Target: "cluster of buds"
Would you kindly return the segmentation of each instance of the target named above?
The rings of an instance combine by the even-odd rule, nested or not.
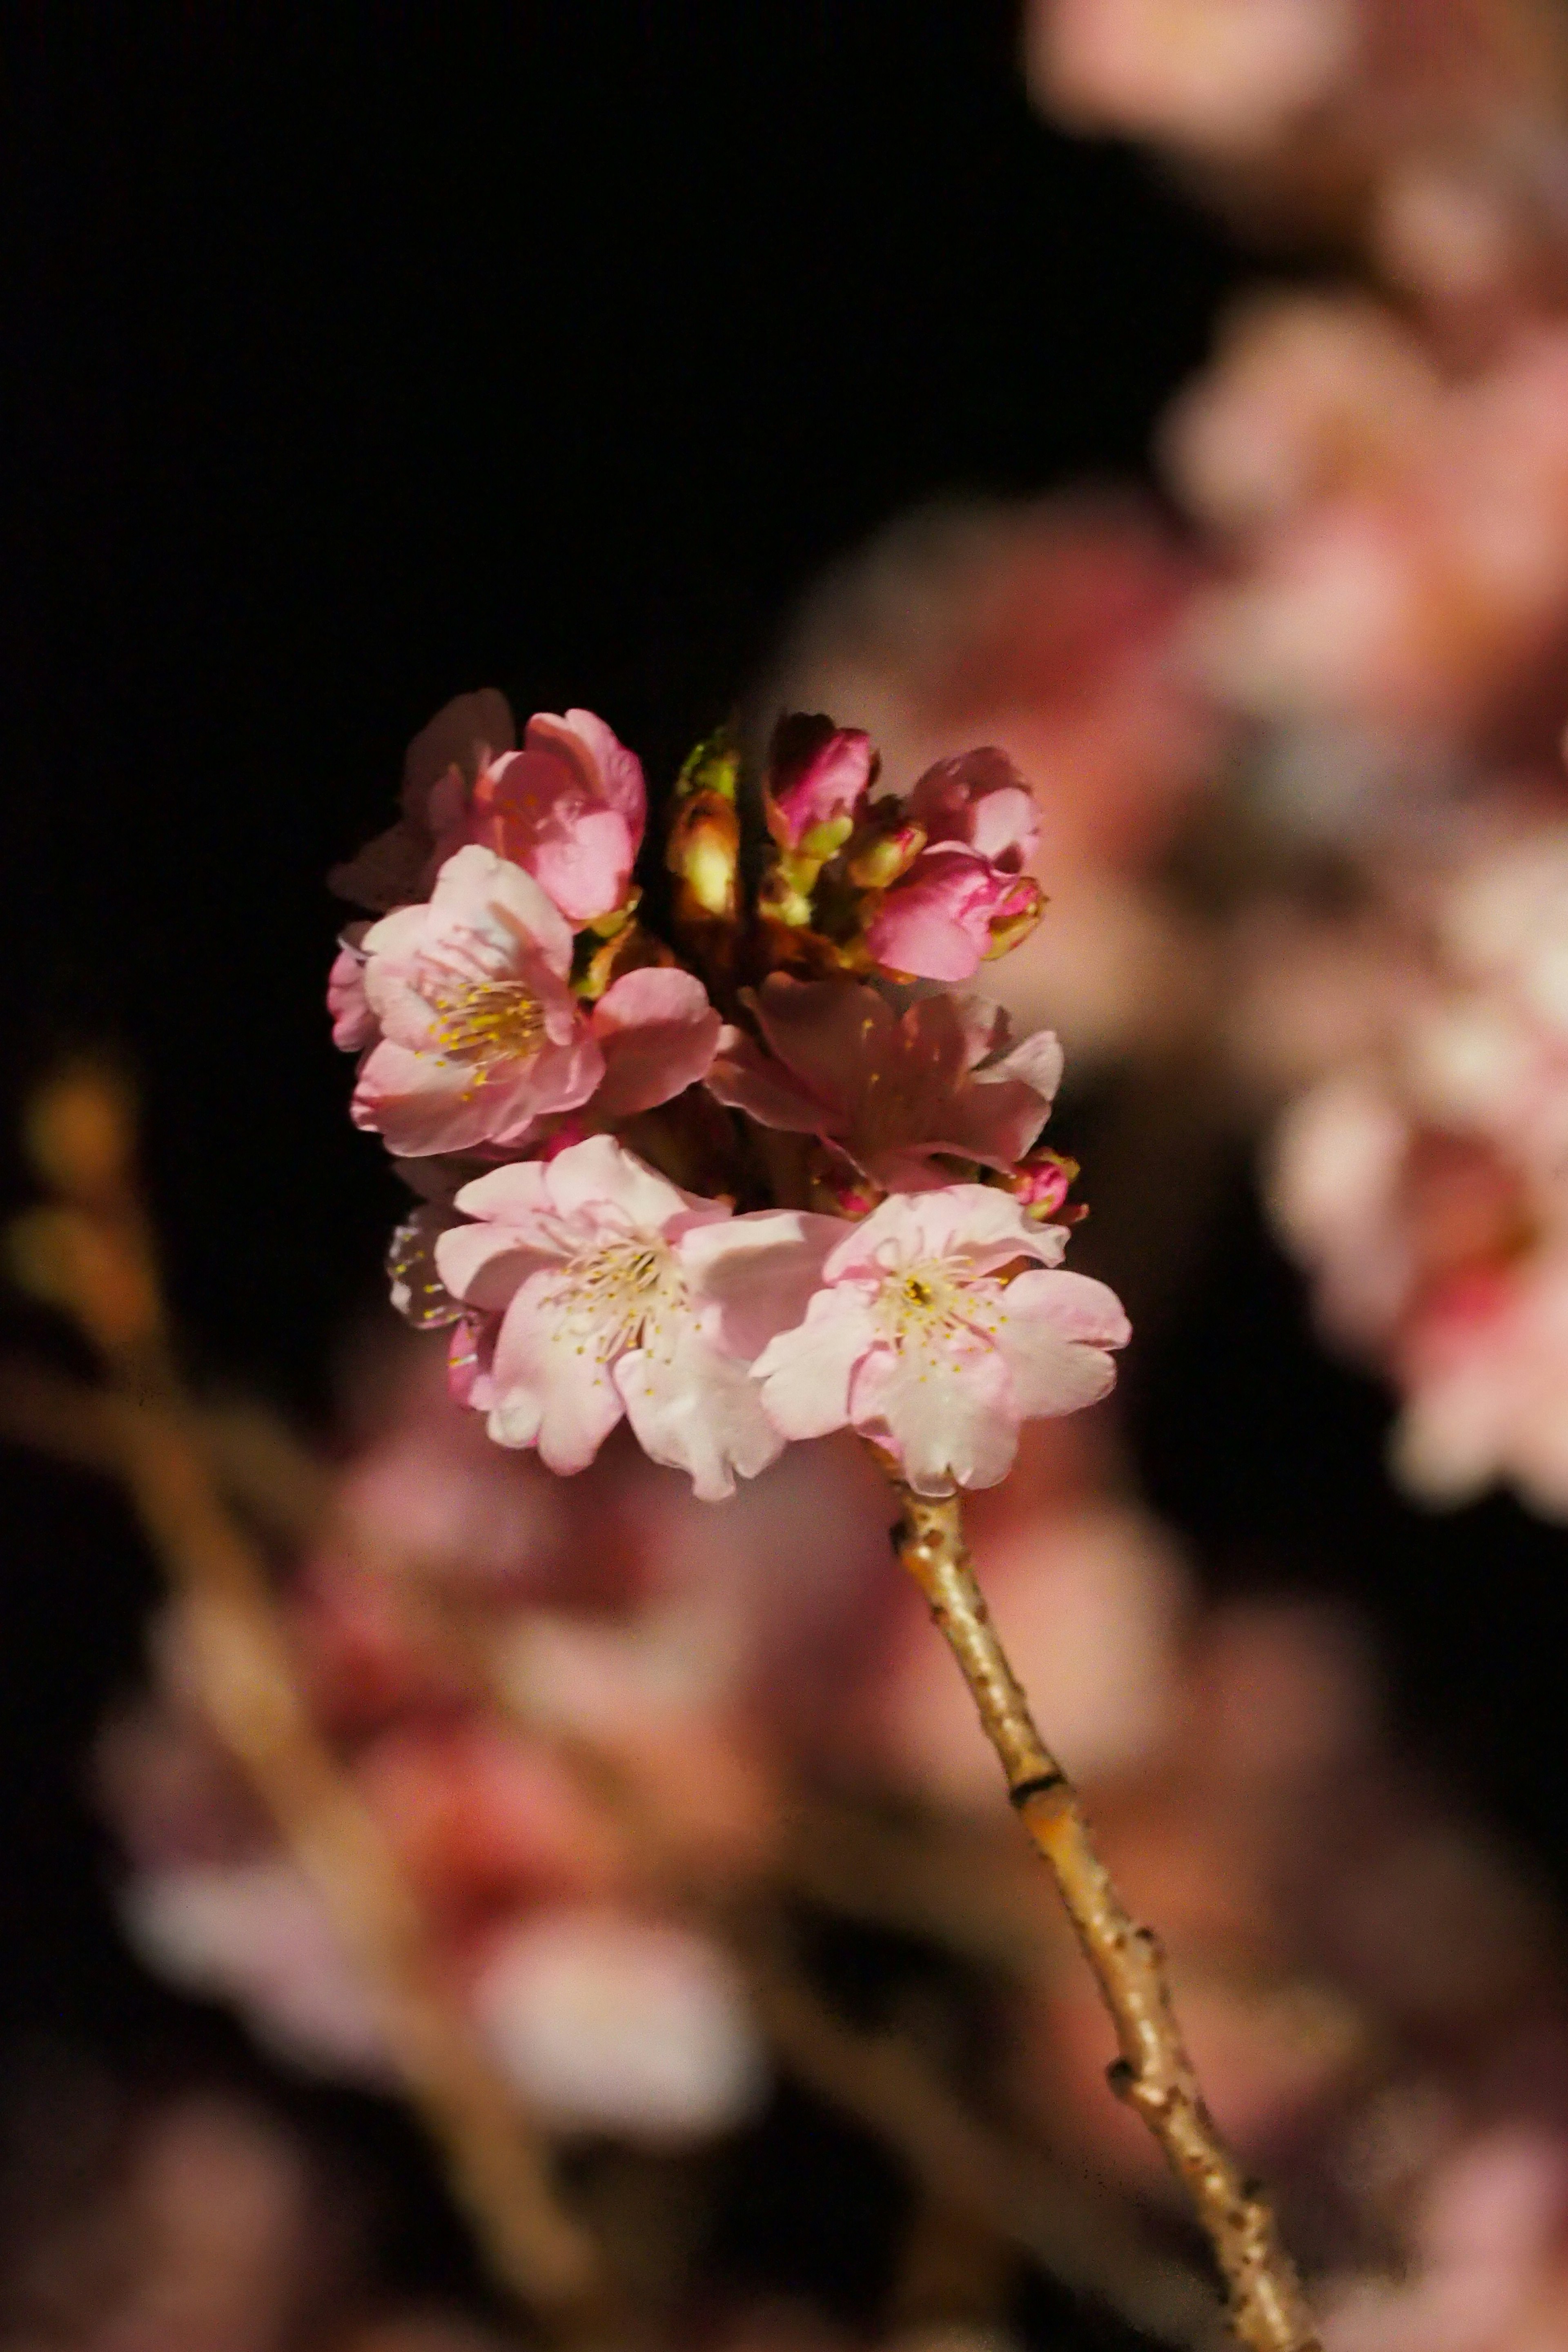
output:
[[[652,1458],[687,1470],[700,1496],[719,1498],[795,1440],[853,1425],[917,1492],[992,1484],[1006,1473],[1023,1418],[1073,1410],[1108,1390],[1126,1319],[1104,1286],[1060,1270],[1074,1164],[1037,1146],[1062,1067],[1049,1032],[1014,1041],[1001,1008],[952,989],[1028,932],[1043,903],[1026,867],[1038,831],[1032,794],[1002,752],[985,749],[938,763],[900,800],[873,797],[879,760],[867,736],[815,716],[785,719],[759,779],[723,734],[697,747],[668,796],[661,858],[639,883],[647,802],[641,764],[591,712],[534,716],[521,744],[502,698],[489,691],[452,703],[410,747],[400,821],[333,880],[380,917],[346,931],[328,989],[337,1042],[361,1057],[352,1115],[384,1138],[421,1202],[393,1244],[394,1301],[423,1328],[450,1327],[452,1382],[501,1444],[533,1447],[557,1471],[581,1469],[624,1415]]]
[[[758,917],[773,960],[778,967],[858,972],[875,969],[950,983],[969,979],[984,961],[1020,943],[1037,923],[1045,901],[1025,866],[1037,845],[1038,819],[1033,796],[1004,752],[984,750],[939,763],[921,777],[907,798],[872,797],[880,762],[868,737],[815,715],[785,718],[776,731],[762,793],[770,850],[758,898]]]

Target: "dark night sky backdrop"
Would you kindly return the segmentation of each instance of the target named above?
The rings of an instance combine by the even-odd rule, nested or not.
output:
[[[342,1114],[350,1073],[328,1045],[320,992],[336,920],[323,870],[386,819],[405,739],[452,692],[494,681],[520,709],[594,706],[662,772],[734,698],[795,596],[831,556],[912,500],[954,488],[1030,491],[1080,474],[1137,470],[1152,417],[1206,347],[1216,308],[1247,268],[1133,156],[1059,138],[1029,113],[1017,76],[1012,0],[752,0],[728,5],[211,6],[16,11],[8,196],[22,269],[13,323],[12,552],[3,581],[13,730],[5,761],[8,1093],[63,1042],[115,1037],[144,1074],[154,1177],[182,1307],[200,1357],[304,1403],[320,1398],[328,1341],[373,1284],[395,1190]],[[1378,1401],[1307,1352],[1295,1286],[1259,1238],[1240,1181],[1210,1278],[1147,1387],[1143,1450],[1160,1497],[1237,1559],[1288,1535],[1289,1564],[1331,1586],[1373,1575],[1411,1712],[1566,1874],[1556,1772],[1563,1540],[1500,1504],[1438,1526],[1394,1507],[1377,1467]],[[0,1643],[0,1725],[13,1864],[0,1913],[11,2013],[36,2015],[100,1963],[73,1775],[91,1717],[132,1655],[145,1580],[111,1507],[17,1463]],[[1474,1580],[1501,1571],[1510,1599],[1481,1612]]]

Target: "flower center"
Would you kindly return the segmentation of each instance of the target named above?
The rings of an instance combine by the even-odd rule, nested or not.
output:
[[[662,1331],[672,1335],[673,1323],[686,1299],[685,1286],[672,1251],[661,1241],[640,1238],[610,1244],[570,1261],[563,1270],[561,1296],[565,1311],[557,1335],[574,1343],[579,1353],[590,1347],[602,1363],[635,1347],[657,1349]]]
[[[437,1017],[431,1034],[439,1052],[450,1059],[470,1063],[484,1073],[498,1063],[530,1059],[538,1050],[543,1035],[544,1019],[541,1003],[522,981],[514,980],[453,981],[445,978],[423,991]]]
[[[997,1319],[997,1287],[994,1283],[957,1276],[940,1261],[931,1260],[897,1271],[884,1283],[878,1303],[879,1318],[888,1340],[901,1352],[908,1348],[926,1351],[994,1332]]]

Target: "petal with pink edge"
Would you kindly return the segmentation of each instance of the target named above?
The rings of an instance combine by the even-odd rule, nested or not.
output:
[[[611,1367],[595,1348],[591,1335],[567,1330],[557,1272],[551,1270],[533,1275],[519,1290],[502,1319],[491,1372],[494,1398],[489,1417],[490,1433],[508,1445],[536,1444],[542,1462],[558,1473],[568,1475],[587,1466],[622,1415],[623,1402],[613,1381]]]
[[[992,1348],[977,1342],[973,1349],[879,1350],[858,1368],[852,1387],[854,1424],[868,1434],[890,1440],[909,1485],[919,1494],[941,1495],[955,1486],[990,1486],[1006,1475],[1016,1453],[1018,1420],[1005,1364]]]
[[[705,1224],[682,1236],[678,1247],[694,1300],[715,1307],[720,1345],[749,1364],[778,1332],[792,1329],[801,1322],[820,1283],[823,1260],[844,1231],[843,1220],[798,1211],[764,1211]]]
[[[605,1073],[595,1097],[595,1111],[606,1118],[622,1118],[667,1101],[706,1076],[718,1046],[722,1024],[700,980],[683,970],[667,967],[650,967],[627,972],[611,985],[594,1010],[591,1030],[605,1056]]]
[[[668,1352],[637,1349],[621,1356],[615,1368],[616,1384],[637,1437],[652,1460],[688,1472],[698,1499],[718,1502],[733,1494],[736,1475],[752,1477],[781,1453],[785,1440],[765,1414],[753,1381],[745,1367],[688,1327]]]
[[[857,1369],[879,1345],[880,1335],[868,1298],[854,1286],[843,1285],[818,1291],[811,1300],[804,1324],[774,1338],[752,1364],[752,1377],[760,1383],[763,1404],[777,1427],[790,1439],[822,1436],[849,1423],[851,1386]]]
[[[1115,1367],[1108,1351],[1123,1346],[1131,1333],[1120,1301],[1106,1286],[1087,1276],[1062,1271],[1045,1271],[1022,1274],[1007,1286],[994,1330],[994,1344],[1007,1366],[1018,1412],[1026,1417],[1054,1416],[1076,1411],[1102,1398],[1115,1383]]]

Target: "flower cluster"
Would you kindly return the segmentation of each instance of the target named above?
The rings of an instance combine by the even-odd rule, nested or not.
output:
[[[1461,1501],[1502,1479],[1554,1517],[1568,1512],[1568,834],[1558,818],[1472,846],[1418,895],[1412,887],[1401,957],[1387,944],[1375,1007],[1360,1006],[1358,1048],[1296,1096],[1281,1119],[1273,1153],[1272,1200],[1281,1232],[1316,1276],[1321,1315],[1331,1334],[1385,1366],[1404,1400],[1394,1438],[1394,1466],[1406,1486],[1433,1503]]]
[[[867,735],[811,716],[784,719],[754,788],[727,739],[699,746],[670,794],[656,923],[634,878],[647,814],[641,764],[592,713],[533,717],[521,748],[500,695],[455,701],[411,747],[400,822],[334,877],[340,889],[384,910],[345,934],[328,992],[337,1043],[361,1055],[352,1115],[384,1138],[424,1200],[393,1245],[394,1298],[416,1324],[452,1327],[453,1385],[502,1445],[533,1448],[558,1473],[583,1469],[623,1416],[653,1460],[685,1469],[701,1498],[723,1498],[795,1440],[854,1427],[921,1493],[993,1484],[1007,1473],[1023,1419],[1069,1412],[1106,1393],[1128,1325],[1110,1290],[1061,1268],[1074,1165],[1038,1145],[1062,1067],[1053,1034],[1013,1040],[998,1006],[943,991],[1026,935],[1043,902],[1025,866],[1037,838],[1035,800],[1005,753],[985,749],[932,765],[905,795],[875,793],[879,761]]]

